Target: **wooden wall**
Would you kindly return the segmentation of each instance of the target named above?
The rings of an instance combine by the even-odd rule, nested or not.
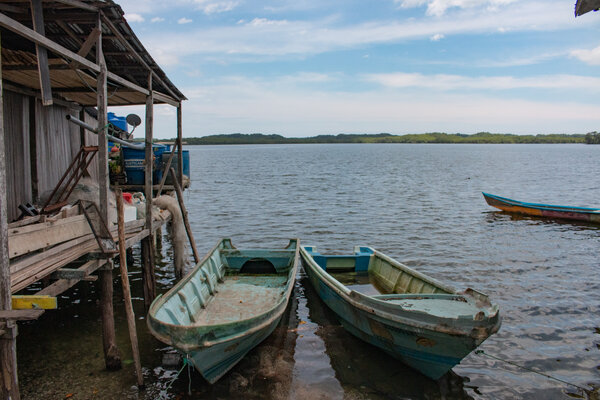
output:
[[[5,90],[3,94],[4,98],[3,107],[4,122],[7,186],[7,214],[9,222],[15,219],[20,213],[17,208],[20,203],[32,202],[31,168],[30,160],[29,97]]]
[[[44,107],[39,99],[5,90],[4,95],[4,122],[7,165],[7,210],[9,223],[20,215],[18,205],[26,202],[35,203],[48,197],[70,164],[82,144],[80,128],[66,119],[68,113],[80,119],[80,111],[57,105]],[[85,136],[86,145],[97,145],[97,135],[86,131]],[[98,176],[97,157],[90,166],[89,171],[94,180]],[[85,113],[85,120],[92,126],[98,124],[94,118]]]

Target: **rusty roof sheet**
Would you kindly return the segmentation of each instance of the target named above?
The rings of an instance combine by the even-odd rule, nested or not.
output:
[[[150,69],[153,74],[153,90],[179,101],[186,99],[182,92],[173,84],[144,47],[124,18],[124,13],[120,6],[111,0],[104,1],[92,0],[58,0],[43,2],[45,37],[75,53],[79,51],[81,46],[96,27],[99,11],[104,17],[102,25],[103,49],[105,60],[109,71],[143,88],[147,88]],[[96,105],[96,73],[81,66],[70,65],[69,61],[49,51],[50,78],[54,95],[82,105]],[[8,30],[2,29],[2,55],[3,79],[26,88],[39,90],[39,81],[35,48],[33,43]],[[147,98],[144,94],[125,87],[108,79],[108,105],[121,105],[144,104]],[[32,18],[28,1],[0,1],[0,12],[32,29]],[[83,57],[96,64],[96,53],[94,49]]]

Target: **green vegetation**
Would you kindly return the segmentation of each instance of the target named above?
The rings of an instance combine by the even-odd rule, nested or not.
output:
[[[185,138],[186,143],[192,145],[215,145],[238,144],[273,144],[306,143],[447,143],[498,144],[507,143],[511,144],[528,143],[600,143],[600,133],[593,132],[586,135],[580,134],[569,135],[565,134],[532,135],[496,134],[482,132],[472,135],[460,134],[434,133],[395,135],[384,133],[368,135],[351,135],[347,134],[329,135],[321,135],[304,138],[287,138],[277,134],[266,135],[258,133],[252,134],[242,134],[238,133],[225,135],[214,135],[202,137]]]
[[[600,133],[599,133],[595,131],[594,132],[590,132],[585,135],[585,143],[590,144],[600,144]]]

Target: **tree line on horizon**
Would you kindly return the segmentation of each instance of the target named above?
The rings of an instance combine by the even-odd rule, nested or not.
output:
[[[185,142],[189,145],[223,145],[246,144],[296,144],[319,143],[438,143],[495,144],[530,144],[575,143],[600,144],[600,133],[592,132],[585,134],[567,134],[527,135],[501,134],[485,132],[470,135],[457,133],[453,134],[435,132],[418,134],[394,135],[388,133],[372,134],[353,134],[321,135],[303,138],[289,138],[276,134],[264,134],[260,133],[248,134],[235,133],[231,134],[223,134],[198,137],[185,138]]]

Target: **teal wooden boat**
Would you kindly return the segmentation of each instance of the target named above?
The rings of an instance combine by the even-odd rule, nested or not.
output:
[[[498,306],[491,303],[486,295],[471,289],[460,292],[408,267],[369,247],[355,247],[353,255],[321,255],[314,246],[302,246],[300,252],[303,266],[312,285],[326,305],[336,313],[344,328],[359,338],[378,347],[432,379],[440,378],[491,335],[499,330],[501,323]]]
[[[270,335],[279,322],[286,308],[294,285],[299,259],[299,239],[292,239],[283,250],[236,249],[229,239],[222,239],[196,266],[193,271],[162,296],[157,297],[151,305],[148,316],[148,324],[150,331],[156,338],[180,351],[208,382],[214,383],[235,365],[253,348]]]

